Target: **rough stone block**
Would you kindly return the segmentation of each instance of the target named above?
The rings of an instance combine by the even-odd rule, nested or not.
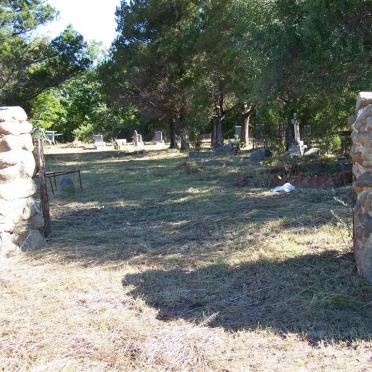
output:
[[[6,151],[8,152],[4,152],[0,153],[0,169],[6,168],[12,166],[13,166],[21,162],[22,159],[19,153],[15,151]]]
[[[354,163],[353,166],[353,174],[355,178],[357,178],[361,176],[361,175],[367,171],[367,169],[360,164],[358,163]]]
[[[26,150],[32,152],[34,148],[31,134],[23,134],[18,136],[12,135],[5,135],[0,137],[0,152],[3,152],[11,150]]]
[[[348,125],[352,126],[354,123],[357,117],[357,115],[352,115],[348,117],[347,121]]]
[[[35,229],[30,229],[27,234],[19,243],[20,246],[22,251],[30,251],[40,249],[44,247],[45,245],[45,239],[44,237],[39,230]]]
[[[362,193],[366,188],[368,188],[372,189],[372,171],[366,171],[355,180],[353,184],[353,190],[358,194]]]
[[[3,121],[13,121],[11,120],[20,121],[26,121],[27,119],[27,115],[25,111],[21,107],[17,106],[2,106],[4,107],[0,107],[0,122]]]
[[[35,202],[32,198],[27,198],[25,199],[21,199],[10,201],[0,201],[0,232],[13,232],[19,230],[19,226],[21,226],[21,230],[27,230],[27,226],[30,226],[32,228],[42,228],[44,225],[43,217]]]
[[[29,178],[25,178],[23,179],[19,179],[8,182],[4,182],[0,184],[0,198],[8,201],[27,198],[30,197],[35,193],[36,189],[34,182]]]
[[[41,213],[38,213],[31,217],[30,221],[29,219],[29,224],[31,228],[36,229],[42,229],[44,226],[44,221],[43,217]]]
[[[1,169],[0,170],[0,182],[3,181],[11,181],[18,178],[22,177],[22,172],[21,168],[22,168],[21,164],[17,164],[12,166]]]
[[[354,124],[353,125],[353,129],[359,132],[360,131],[364,131],[368,130],[368,124],[369,120],[372,116],[372,104],[368,105],[364,109],[359,112],[356,120]]]
[[[3,168],[11,167],[18,164],[22,166],[22,172],[32,178],[36,165],[35,160],[33,153],[25,150],[13,150],[9,151],[0,153],[0,169],[5,169]]]
[[[27,168],[23,162],[6,168],[0,169],[0,181],[10,181],[14,180],[18,178],[32,177],[33,175],[34,163],[33,165],[32,160],[28,160],[31,162]]]
[[[357,112],[361,109],[370,104],[372,104],[372,92],[360,92],[357,97],[356,109],[356,113]]]
[[[370,143],[372,143],[372,132],[368,132],[360,131],[357,132],[353,131],[352,136],[353,143],[358,143],[362,145],[363,146],[367,145]]]
[[[0,120],[0,134],[3,135],[7,135],[9,134],[18,136],[19,135],[24,134],[28,134],[32,132],[32,124],[26,121],[22,122],[17,122],[13,121],[13,122],[8,121],[2,122]]]
[[[357,263],[358,271],[372,283],[372,189],[368,188],[361,192],[358,196],[354,211],[354,251]]]
[[[4,200],[0,200],[0,222],[2,222],[2,218],[7,218],[13,214],[19,216],[21,219],[25,220],[29,219],[37,213],[41,213],[36,203],[32,197],[28,198],[19,199],[8,201]]]
[[[21,250],[18,244],[16,243],[14,235],[7,232],[1,232],[0,235],[0,257],[8,257],[13,256],[18,254],[22,251]]]

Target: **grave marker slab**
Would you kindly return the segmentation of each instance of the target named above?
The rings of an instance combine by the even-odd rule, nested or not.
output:
[[[162,131],[155,131],[154,142],[158,143],[162,143],[160,144],[164,143]]]

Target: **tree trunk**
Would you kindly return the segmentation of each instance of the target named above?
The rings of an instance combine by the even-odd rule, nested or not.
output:
[[[170,145],[170,149],[177,149],[176,135],[175,120],[172,120],[169,125],[169,129]]]
[[[247,104],[243,104],[242,106],[241,123],[241,134],[240,139],[242,143],[246,146],[249,144],[250,136],[251,138],[250,127],[250,117],[251,115],[255,110],[257,106],[257,103],[255,103],[251,106],[249,108]]]
[[[223,132],[222,125],[224,118],[223,104],[224,99],[223,94],[220,94],[216,97],[215,102],[215,114],[213,119],[214,133],[214,148],[217,148],[223,146]]]
[[[214,148],[215,146],[215,137],[216,139],[215,128],[214,119],[212,119],[211,124],[211,148]]]
[[[223,142],[222,125],[222,121],[220,117],[215,116],[213,120],[214,124],[214,132],[215,136],[214,141],[214,148],[217,148],[223,146]]]
[[[181,146],[180,150],[183,151],[189,151],[190,147],[188,131],[187,128],[182,128],[181,131]]]

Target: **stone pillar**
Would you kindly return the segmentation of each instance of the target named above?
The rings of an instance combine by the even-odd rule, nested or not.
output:
[[[31,134],[32,126],[27,120],[27,115],[21,107],[0,107],[0,256],[8,256],[21,251],[41,247],[44,243],[44,238],[39,231],[43,226],[43,220],[35,202],[33,196],[36,190],[35,185],[32,178],[35,170],[35,161],[33,153],[33,144]]]
[[[353,175],[354,179],[353,186],[353,190],[356,200],[354,208],[353,227],[353,242],[356,261],[359,273],[372,283],[372,92],[360,92],[357,99],[356,111],[357,115],[352,127],[352,136],[353,144],[352,148],[353,170]]]

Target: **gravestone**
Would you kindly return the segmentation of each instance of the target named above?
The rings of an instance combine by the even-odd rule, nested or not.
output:
[[[303,142],[300,137],[299,122],[298,124],[296,112],[294,113],[289,125],[287,138],[288,140],[288,147],[289,155],[292,157],[298,156],[301,157],[304,155],[304,152],[307,147]]]
[[[164,143],[162,131],[155,131],[154,142],[162,144]]]
[[[143,146],[143,143],[142,136],[143,135],[139,134],[135,129],[133,137],[134,146]]]
[[[103,135],[99,134],[98,135],[94,135],[93,138],[94,146],[97,150],[100,147],[105,147],[106,145],[106,144],[103,139]]]
[[[123,146],[127,144],[127,140],[125,139],[115,139],[115,140],[119,146]]]
[[[211,133],[206,133],[202,135],[202,140],[209,141],[211,141],[212,135]]]
[[[372,122],[372,92],[362,92],[358,94],[356,110],[357,115],[355,121],[352,126],[352,138],[353,142],[352,149],[353,171],[354,182],[353,183],[353,190],[356,202],[355,202],[353,218],[353,245],[358,271],[363,276],[372,284],[372,160],[372,140],[371,136]]]
[[[250,160],[254,162],[260,162],[266,159],[267,158],[272,156],[272,152],[269,149],[265,148],[261,148],[252,152],[250,156]]]

